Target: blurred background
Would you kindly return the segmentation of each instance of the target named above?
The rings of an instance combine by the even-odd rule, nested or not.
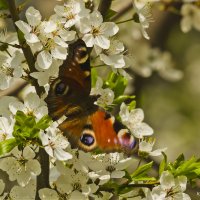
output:
[[[119,25],[120,29],[119,37],[124,43],[129,50],[127,53],[133,65],[128,70],[133,79],[130,82],[127,93],[136,94],[137,106],[143,108],[145,115],[145,121],[155,130],[156,148],[168,147],[166,153],[171,162],[182,153],[189,159],[192,155],[200,156],[200,147],[199,143],[200,131],[200,32],[193,29],[187,33],[182,32],[180,26],[181,16],[168,9],[172,2],[169,0],[162,3],[154,3],[152,15],[153,21],[147,31],[151,40],[144,39],[141,33],[141,28],[139,24],[132,21],[125,23]],[[133,14],[130,0],[113,0],[112,9],[118,11],[124,10],[123,14],[115,19],[116,23],[130,18]],[[35,0],[31,2],[47,19],[53,12],[53,7],[57,2],[53,0]],[[4,91],[0,91],[0,96],[5,95],[17,95],[25,85],[23,81],[15,80],[17,81],[12,88]],[[0,27],[2,30],[5,25],[12,27],[11,21],[6,21],[0,20]],[[180,1],[175,6],[180,10]],[[158,70],[162,67],[170,70]],[[22,12],[22,18],[25,16]]]

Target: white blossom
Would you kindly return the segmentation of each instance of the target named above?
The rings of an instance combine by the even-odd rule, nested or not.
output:
[[[21,51],[14,51],[12,58],[11,56],[1,52],[0,57],[0,65],[1,63],[0,70],[0,89],[4,90],[5,89],[9,88],[13,80],[13,78],[19,78],[22,76],[23,70],[22,66],[22,62],[24,59],[24,57]]]
[[[149,28],[149,23],[153,21],[152,17],[151,16],[151,12],[149,2],[145,1],[135,0],[133,0],[133,6],[137,15],[138,19],[139,17],[139,22],[141,26],[141,30],[143,35],[146,39],[150,39],[148,34],[147,33],[145,29]]]
[[[92,163],[91,161],[90,167],[97,175],[98,173],[98,177],[100,180],[99,186],[105,183],[111,179],[112,178],[122,178],[125,174],[124,168],[125,169],[130,165],[132,161],[131,158],[124,158],[122,153],[121,153],[115,152],[117,153],[101,154],[94,156],[95,159]]]
[[[181,21],[181,30],[186,33],[187,32],[189,32],[193,26],[196,30],[200,31],[200,9],[199,7],[192,4],[186,3],[182,5],[181,9],[181,13],[183,17]]]
[[[86,17],[81,19],[80,22],[80,32],[84,34],[83,39],[88,47],[91,47],[95,45],[103,49],[108,49],[110,46],[110,42],[109,38],[117,33],[119,29],[117,25],[115,23],[111,22],[103,22],[103,18],[99,11],[93,11],[86,19]]]
[[[75,173],[74,171],[66,167],[64,168],[62,168],[61,174],[62,174],[55,183],[57,189],[61,194],[65,194],[69,195],[69,199],[85,199],[91,194],[95,193],[98,188],[94,183],[90,183],[90,184],[87,183],[89,178],[87,173],[86,173],[79,171]]]
[[[4,158],[0,161],[0,169],[1,169],[6,172],[9,176],[10,181],[12,181],[17,180],[18,184],[23,187],[28,184],[32,177],[39,175],[41,173],[40,162],[39,164],[38,160],[34,159],[35,155],[34,151],[29,147],[27,146],[21,151],[18,150],[17,147],[12,150],[11,153],[12,157],[8,157]]]
[[[48,114],[48,110],[45,102],[39,98],[39,96],[35,93],[30,93],[25,97],[24,101],[24,105],[22,102],[11,102],[9,106],[10,109],[13,114],[15,115],[18,110],[22,111],[26,114],[29,115],[33,115],[37,118],[35,119],[38,120],[42,118],[44,116]]]
[[[91,91],[91,95],[99,95],[101,96],[97,99],[96,104],[102,107],[107,107],[105,106],[111,105],[114,99],[114,92],[109,88],[103,88],[103,80],[99,77],[98,76],[95,87],[96,88],[92,88]]]
[[[15,186],[11,189],[10,194],[10,198],[11,196],[12,200],[35,200],[36,188],[36,180],[31,180],[28,185],[27,185],[24,187],[19,186]]]
[[[55,190],[47,188],[42,188],[44,189],[40,189],[39,192],[39,196],[41,200],[58,200],[59,198],[59,196]]]
[[[186,190],[187,178],[186,176],[179,176],[176,178],[174,178],[172,174],[170,172],[166,171],[164,171],[161,176],[160,179],[160,185],[153,188],[152,193],[152,200],[158,200],[162,199],[171,200],[175,199],[176,200],[190,200],[191,198],[186,194],[183,192]]]
[[[61,22],[63,23],[64,21],[64,27],[67,28],[68,28],[78,23],[79,23],[80,19],[87,16],[88,15],[90,11],[84,7],[86,6],[82,0],[70,0],[62,6],[58,5],[56,5],[54,9],[56,13],[58,16],[63,18],[65,20]]]
[[[43,145],[45,150],[50,156],[55,158],[59,160],[68,160],[72,158],[72,155],[64,150],[65,149],[68,147],[69,143],[66,137],[64,137],[62,133],[59,129],[54,126],[50,126],[50,127],[46,129],[46,134],[45,132],[41,130],[40,134],[40,138],[42,142],[42,146]]]
[[[153,134],[153,130],[150,126],[143,122],[142,122],[144,118],[144,113],[142,109],[137,108],[130,111],[129,110],[128,105],[127,107],[125,103],[122,103],[120,108],[120,112],[119,114],[121,118],[122,122],[131,132],[134,136],[138,138],[142,138],[144,136],[148,136]]]
[[[146,156],[146,155],[153,156],[159,156],[163,154],[161,153],[167,150],[167,148],[158,149],[153,151],[152,152],[153,148],[154,144],[155,144],[155,140],[152,140],[150,137],[147,141],[147,138],[146,140],[144,139],[140,141],[139,142],[139,153]]]
[[[100,58],[106,65],[113,66],[115,68],[123,68],[125,65],[124,57],[122,53],[124,51],[124,47],[123,43],[117,40],[111,40],[110,46],[109,49],[104,50],[99,54]]]

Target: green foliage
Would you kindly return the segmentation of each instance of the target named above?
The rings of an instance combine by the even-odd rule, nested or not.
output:
[[[110,21],[110,20],[113,16],[117,14],[117,12],[111,9],[110,8],[106,14],[105,19],[104,17],[104,21]]]
[[[164,157],[160,164],[159,169],[159,175],[161,175],[164,170],[165,172],[165,170],[167,166],[167,156],[163,151],[162,153],[163,157]]]
[[[108,77],[105,83],[105,87],[107,87],[113,90],[114,94],[115,94],[115,98],[119,97],[119,96],[124,94],[125,89],[128,83],[127,79],[122,76],[117,74],[113,72],[111,72]]]
[[[0,142],[0,156],[1,156],[9,152],[16,146],[19,144],[19,140],[18,142],[15,138],[10,138],[12,139],[8,139],[4,141]]]
[[[43,117],[42,117],[37,123],[34,115],[26,115],[21,111],[17,111],[15,118],[15,123],[13,133],[14,138],[9,139],[4,141],[0,143],[0,155],[2,155],[11,151],[15,146],[19,146],[20,148],[26,145],[26,143],[30,141],[30,140],[34,140],[38,138],[38,134],[40,130],[44,130],[49,126],[51,122],[51,118],[48,116],[47,115]]]
[[[153,177],[149,177],[147,174],[147,172],[151,169],[152,169],[153,164],[153,160],[152,162],[148,163],[137,168],[131,175],[132,180],[137,181],[153,181],[156,179]]]
[[[42,117],[36,124],[35,116],[33,115],[26,115],[21,111],[17,111],[15,118],[16,122],[14,128],[13,136],[18,139],[22,142],[26,142],[28,140],[37,138],[39,133],[40,129],[45,130],[49,125],[51,120],[49,116],[46,116]]]
[[[91,68],[91,83],[92,87],[95,87],[98,75],[97,70],[95,68]]]
[[[0,10],[4,10],[9,8],[8,7],[7,0],[0,0]]]

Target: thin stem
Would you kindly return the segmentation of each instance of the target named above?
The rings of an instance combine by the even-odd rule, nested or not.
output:
[[[130,18],[130,19],[118,22],[115,23],[118,24],[119,24],[131,21],[133,21],[133,18]]]
[[[0,41],[1,44],[3,44],[16,48],[21,48],[21,46],[17,44],[12,44]]]
[[[131,2],[128,4],[120,10],[118,11],[116,15],[111,18],[111,21],[114,21],[118,19],[125,14],[130,10],[131,10],[133,6],[132,2]]]

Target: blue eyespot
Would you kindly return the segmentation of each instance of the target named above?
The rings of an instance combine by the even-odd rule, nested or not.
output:
[[[80,137],[80,140],[83,144],[87,146],[92,146],[90,145],[94,144],[95,140],[93,136],[89,134],[85,133]]]
[[[60,82],[56,85],[55,90],[56,95],[63,95],[67,93],[68,91],[68,86],[62,82]]]

